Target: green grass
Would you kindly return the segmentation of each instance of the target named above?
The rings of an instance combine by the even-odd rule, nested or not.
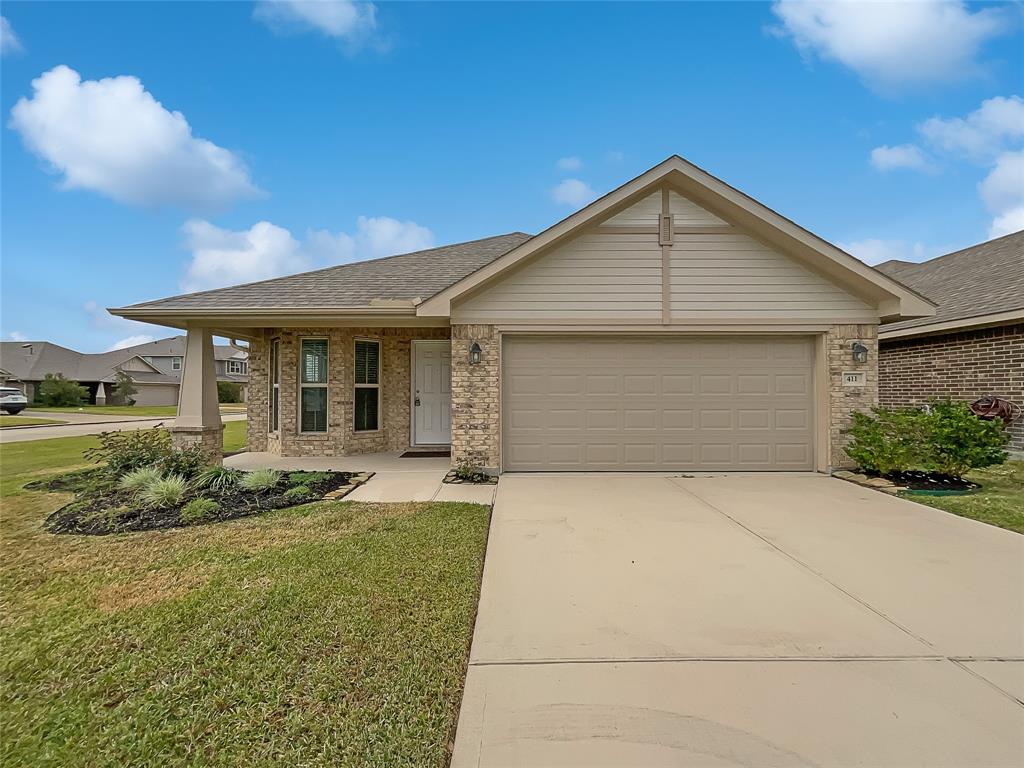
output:
[[[902,494],[905,498],[958,515],[1024,534],[1024,461],[1009,461],[1002,465],[968,473],[967,478],[982,485],[980,490],[968,495],[958,496],[933,497]]]
[[[81,413],[91,415],[121,415],[145,417],[176,417],[176,406],[99,406],[91,405],[68,407],[51,407],[34,404],[30,406],[31,410],[52,413]],[[219,407],[224,413],[244,413],[246,408],[245,404],[223,404]]]
[[[4,445],[0,534],[0,728],[0,765],[67,766],[226,766],[251,765],[358,766],[444,766],[458,708],[489,520],[486,506],[443,503],[397,504],[318,503],[246,519],[173,531],[98,537],[57,536],[42,532],[39,523],[68,497],[23,490],[26,481],[85,464],[80,452],[96,439],[89,436]]]
[[[64,421],[50,419],[30,417],[26,417],[15,415],[0,414],[0,429],[8,427],[41,425],[54,424],[64,424]]]

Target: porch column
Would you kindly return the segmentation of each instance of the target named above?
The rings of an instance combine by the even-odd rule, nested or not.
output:
[[[220,463],[222,459],[222,440],[223,426],[219,412],[212,332],[207,328],[190,328],[187,332],[185,353],[179,391],[178,413],[174,425],[170,430],[174,448],[185,449],[197,444],[202,445],[209,453],[213,462]]]

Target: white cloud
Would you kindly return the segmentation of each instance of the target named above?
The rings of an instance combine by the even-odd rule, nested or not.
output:
[[[870,156],[871,164],[880,171],[888,171],[898,169],[929,170],[933,167],[928,158],[920,148],[912,144],[904,144],[895,146],[882,145],[873,149]]]
[[[863,240],[844,243],[840,243],[839,247],[867,264],[874,265],[894,259],[902,261],[915,262],[921,262],[952,251],[953,248],[946,246],[929,246],[919,242],[910,243],[900,240],[889,240],[869,238]]]
[[[33,81],[33,97],[19,99],[12,110],[11,127],[18,131],[28,148],[50,163],[61,175],[64,189],[90,189],[123,203],[148,206],[173,205],[195,210],[216,209],[237,199],[259,195],[243,162],[233,153],[195,135],[182,113],[167,111],[132,75],[82,81],[78,73],[61,64]]]
[[[1024,150],[1001,153],[989,174],[978,185],[980,196],[994,216],[989,232],[990,237],[997,237],[1024,229]]]
[[[6,17],[0,16],[0,55],[6,55],[21,52],[23,47],[20,41]]]
[[[141,334],[127,337],[120,340],[109,346],[105,351],[108,352],[151,342],[156,339],[151,335]]]
[[[791,37],[802,53],[838,62],[853,70],[870,85],[886,89],[907,84],[936,82],[943,83],[976,75],[981,69],[976,60],[980,48],[987,39],[1008,31],[1007,13],[998,8],[985,8],[972,13],[961,0],[919,0],[915,2],[835,2],[831,0],[777,0],[771,8],[782,24],[776,33]]]
[[[996,97],[983,101],[979,108],[964,118],[948,118],[932,117],[918,126],[918,130],[929,142],[947,152],[961,152],[972,158],[990,157],[1001,150],[1008,141],[1018,140],[1024,136],[1024,100],[1015,95],[1008,97]]]
[[[372,3],[343,0],[260,0],[254,11],[254,17],[276,32],[305,31],[317,31],[329,37],[354,45],[363,42],[373,35],[377,27],[376,6]]]
[[[186,223],[183,228],[192,258],[180,287],[186,291],[195,291],[255,281],[329,265],[374,258],[425,249],[435,244],[431,230],[410,221],[401,221],[388,217],[371,217],[359,216],[354,233],[333,233],[327,230],[309,230],[304,241],[300,242],[286,229],[265,221],[259,222],[247,230],[235,231],[220,228],[206,221],[195,219]]]
[[[16,330],[11,332],[7,335],[11,341],[20,342],[24,342],[29,340],[27,336],[21,331]]]
[[[578,208],[592,201],[597,196],[589,185],[578,179],[571,178],[564,180],[551,190],[551,196],[556,202]]]
[[[567,156],[559,159],[556,164],[557,169],[564,171],[572,172],[579,171],[583,166],[582,160],[576,156]]]

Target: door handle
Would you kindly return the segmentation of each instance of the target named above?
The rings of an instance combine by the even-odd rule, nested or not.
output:
[[[417,395],[417,397],[415,397],[414,404],[417,408],[418,407],[420,406],[420,399]]]

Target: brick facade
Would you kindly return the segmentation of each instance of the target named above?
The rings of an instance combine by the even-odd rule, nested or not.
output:
[[[501,337],[493,325],[452,325],[452,457],[453,465],[465,460],[496,474],[500,467],[501,433],[500,405]],[[474,341],[481,346],[481,361],[474,365],[469,364],[469,348]]]
[[[1008,326],[980,329],[942,335],[883,341],[880,356],[880,401],[883,406],[896,407],[920,404],[932,398],[946,398],[971,402],[986,394],[996,395],[1024,406],[1024,323]],[[1019,418],[1011,427],[1011,446],[1024,451],[1024,418]]]
[[[215,427],[188,427],[170,426],[169,431],[173,448],[180,450],[187,450],[197,445],[201,446],[209,455],[211,464],[221,464],[223,459],[223,424]]]
[[[866,412],[878,404],[879,387],[877,325],[835,325],[826,333],[825,338],[829,387],[829,464],[834,469],[851,467],[855,464],[843,450],[850,438],[844,431],[849,427],[854,411]],[[848,371],[863,371],[865,375],[865,386],[849,387],[843,385],[842,374]],[[856,340],[868,348],[868,361],[862,364],[854,363],[852,345]]]
[[[265,329],[262,338],[252,343],[250,350],[250,374],[248,408],[248,433],[250,450],[263,450],[286,456],[307,456],[328,457],[406,449],[410,444],[411,404],[411,341],[422,339],[443,340],[449,337],[448,328],[288,328],[284,329]],[[298,361],[300,341],[304,337],[319,337],[328,339],[328,427],[325,433],[301,433],[298,428]],[[354,350],[356,338],[381,341],[380,402],[380,429],[373,432],[354,432]],[[279,398],[280,430],[269,434],[270,374],[270,340],[280,338],[281,376]]]

